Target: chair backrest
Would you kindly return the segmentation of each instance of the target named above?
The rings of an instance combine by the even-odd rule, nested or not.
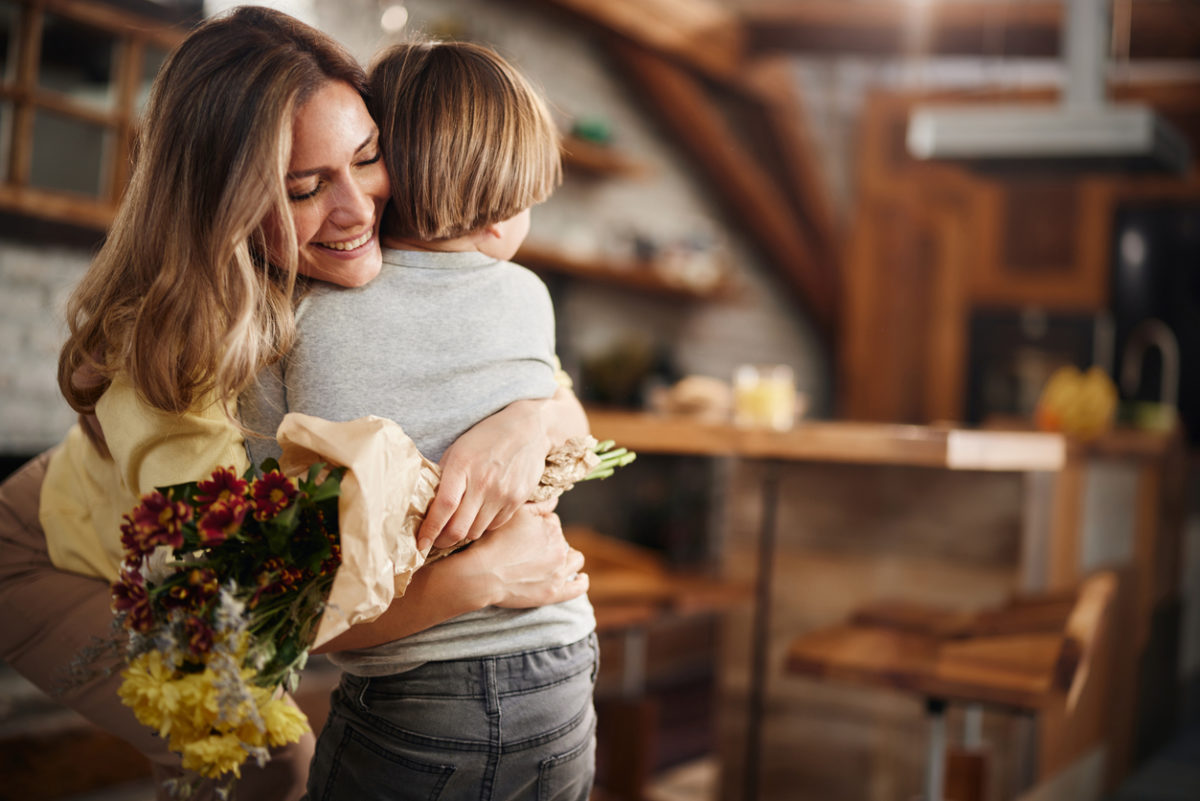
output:
[[[1099,571],[1086,578],[1080,586],[1076,602],[1066,623],[1064,644],[1056,669],[1056,684],[1067,693],[1066,706],[1068,714],[1073,710],[1086,686],[1095,659],[1100,634],[1104,629],[1112,610],[1118,583],[1116,574],[1110,571]]]

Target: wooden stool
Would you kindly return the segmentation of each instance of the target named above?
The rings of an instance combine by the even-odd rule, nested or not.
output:
[[[785,668],[792,673],[825,679],[892,688],[924,697],[930,720],[930,743],[927,757],[925,799],[943,801],[946,743],[944,710],[949,702],[991,706],[1023,712],[1035,712],[1061,702],[1070,710],[1075,706],[1086,683],[1094,657],[1096,641],[1109,615],[1118,583],[1115,574],[1101,571],[1085,580],[1076,593],[1017,599],[1002,608],[971,614],[929,609],[903,603],[876,604],[859,611],[845,624],[811,632],[794,640],[789,649]]]

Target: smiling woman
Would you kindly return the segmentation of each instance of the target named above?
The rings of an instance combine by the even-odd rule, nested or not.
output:
[[[372,121],[363,103],[364,71],[334,40],[284,14],[263,8],[243,7],[199,25],[171,55],[154,84],[130,183],[108,237],[68,304],[69,337],[59,360],[60,387],[81,419],[58,448],[27,464],[0,488],[0,659],[96,724],[132,743],[153,762],[161,798],[169,797],[168,779],[184,776],[178,755],[136,721],[117,696],[120,675],[100,675],[62,691],[67,668],[83,649],[111,632],[110,588],[121,562],[120,519],[152,488],[199,479],[229,465],[240,474],[249,463],[235,410],[237,394],[293,345],[297,275],[353,286],[368,282],[381,269],[377,221],[388,190]],[[566,545],[555,517],[523,519],[488,538],[471,560],[451,557],[429,567],[397,606],[411,632],[486,605],[536,606],[578,596],[587,582],[568,580],[582,565]],[[573,424],[580,409],[572,397],[500,412],[476,426],[468,458],[454,469],[477,495],[495,488],[485,474],[561,424]],[[243,769],[237,797],[274,801],[301,797],[312,747],[311,734],[296,746],[273,750],[270,763]],[[213,786],[202,784],[198,798],[212,798]]]
[[[311,277],[348,287],[361,286],[376,277],[382,265],[378,231],[383,208],[389,193],[387,174],[381,159],[377,130],[357,91],[343,82],[329,82],[298,110],[293,123],[293,145],[286,180],[295,237],[278,232],[284,238],[276,247],[295,242],[299,248],[299,272]]]

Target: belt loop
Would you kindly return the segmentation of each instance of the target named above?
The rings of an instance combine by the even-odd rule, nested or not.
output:
[[[482,660],[486,698],[485,703],[487,714],[494,715],[499,712],[500,704],[499,691],[497,680],[496,660],[493,656]]]
[[[357,680],[360,682],[360,687],[357,700],[359,707],[361,711],[367,711],[367,704],[365,700],[365,696],[369,687],[370,679],[365,677],[362,677]]]

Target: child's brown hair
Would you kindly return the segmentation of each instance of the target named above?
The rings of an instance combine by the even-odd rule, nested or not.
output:
[[[508,219],[546,199],[561,181],[560,137],[545,102],[525,78],[492,49],[472,43],[423,41],[396,45],[378,56],[371,69],[368,105],[380,129],[380,144],[391,182],[392,202],[385,213],[382,231],[387,236],[435,241],[459,237]]]

